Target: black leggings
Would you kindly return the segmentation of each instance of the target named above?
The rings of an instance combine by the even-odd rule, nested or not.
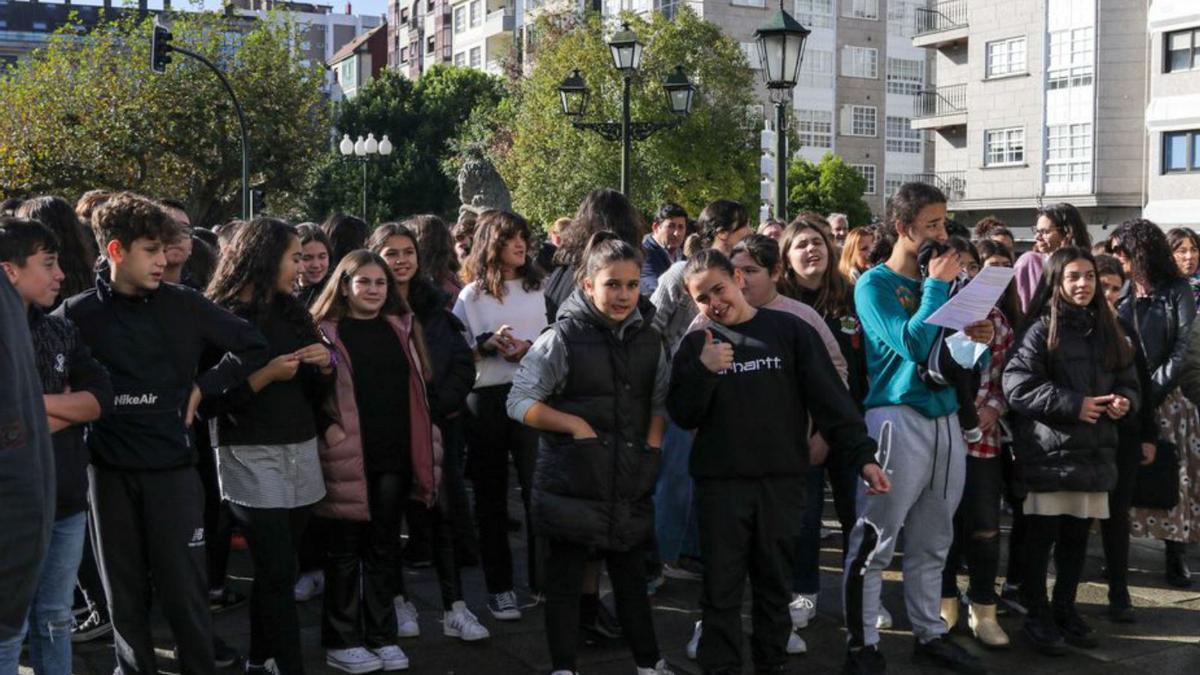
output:
[[[957,572],[961,559],[966,556],[970,580],[968,597],[973,604],[989,605],[997,603],[995,582],[998,570],[1000,549],[999,526],[1000,502],[1003,484],[1002,460],[998,457],[984,458],[968,456],[966,460],[966,475],[963,496],[954,519],[954,540],[948,552],[943,574],[942,597],[949,598],[958,596]],[[976,536],[982,532],[991,536]]]
[[[1132,604],[1128,588],[1128,571],[1130,544],[1130,513],[1138,466],[1141,459],[1140,443],[1127,444],[1123,442],[1118,451],[1117,464],[1118,471],[1116,487],[1109,494],[1109,505],[1110,517],[1101,521],[1101,531],[1109,584],[1108,598],[1111,606],[1128,607]]]
[[[1065,612],[1073,608],[1086,554],[1087,541],[1091,520],[1064,515],[1058,516],[1025,515],[1027,525],[1025,534],[1024,549],[1026,562],[1022,593],[1032,616],[1044,612],[1048,609],[1047,596],[1047,578],[1052,548],[1055,562],[1056,580],[1053,595],[1053,608],[1056,613]]]
[[[548,553],[545,566],[546,609],[545,616],[547,637],[551,654],[552,669],[575,671],[580,619],[580,591],[585,566],[595,552],[605,560],[612,585],[618,618],[634,656],[636,665],[641,668],[653,668],[660,657],[649,602],[646,592],[645,551],[641,548],[626,552],[594,551],[578,544],[547,538]]]
[[[250,599],[250,662],[260,664],[273,657],[281,674],[303,673],[298,617],[294,597],[297,572],[296,556],[298,545],[309,516],[309,507],[291,509],[277,508],[268,509],[247,507],[230,502],[230,511],[245,533],[254,567],[254,578]]]

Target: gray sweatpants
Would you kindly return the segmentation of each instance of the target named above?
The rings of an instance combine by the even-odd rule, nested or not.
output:
[[[880,444],[878,460],[887,470],[892,486],[888,495],[866,496],[866,487],[860,480],[857,498],[857,521],[850,537],[844,577],[844,606],[851,647],[873,645],[880,641],[876,623],[880,608],[881,572],[890,564],[899,532],[905,530],[903,579],[907,611],[915,635],[922,643],[946,633],[946,628],[940,617],[941,575],[953,537],[953,517],[960,500],[964,484],[966,447],[956,414],[930,420],[906,405],[869,409],[864,416],[871,436]]]

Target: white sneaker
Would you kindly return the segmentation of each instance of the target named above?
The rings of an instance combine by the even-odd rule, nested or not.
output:
[[[445,636],[459,638],[467,642],[471,642],[490,638],[490,632],[478,620],[476,616],[468,609],[463,601],[457,601],[452,604],[451,610],[444,613],[443,623]]]
[[[660,659],[653,668],[647,668],[637,667],[637,675],[674,675],[674,671],[670,669],[665,659]]]
[[[394,600],[394,605],[397,621],[397,636],[403,638],[419,637],[420,632],[419,624],[417,620],[418,614],[414,605],[402,596],[396,596]]]
[[[789,605],[789,609],[794,630],[795,629],[801,629],[806,627],[816,614],[816,610],[815,603],[817,598],[817,594],[796,594],[793,600]]]
[[[346,649],[326,650],[326,662],[328,666],[348,673],[357,674],[372,672],[380,670],[384,667],[383,661],[374,652],[361,647]]]
[[[382,669],[388,671],[407,670],[409,667],[409,660],[401,648],[395,645],[387,645],[383,647],[370,650],[382,660]]]
[[[786,653],[790,655],[803,654],[807,652],[807,646],[805,641],[794,628],[790,633],[786,649]]]
[[[702,631],[702,621],[696,621],[693,634],[686,646],[686,654],[689,659],[693,660],[697,660],[698,647]]]
[[[877,629],[890,629],[893,624],[893,620],[891,614],[881,602],[878,614],[876,624]]]
[[[510,590],[504,592],[493,594],[490,598],[487,605],[489,610],[495,619],[509,621],[522,619],[522,614],[517,602],[515,592]]]
[[[294,588],[294,598],[296,602],[305,602],[321,594],[324,589],[324,574],[320,571],[302,574],[298,579]]]
[[[573,671],[563,670],[556,670],[551,673],[551,675],[577,675],[577,673]]]

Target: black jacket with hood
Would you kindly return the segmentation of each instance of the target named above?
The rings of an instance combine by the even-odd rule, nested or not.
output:
[[[441,423],[457,415],[462,409],[474,385],[476,372],[473,354],[464,337],[465,327],[453,313],[446,309],[448,294],[437,288],[427,280],[415,277],[411,283],[408,302],[421,326],[434,377],[428,387],[430,407],[435,423]]]

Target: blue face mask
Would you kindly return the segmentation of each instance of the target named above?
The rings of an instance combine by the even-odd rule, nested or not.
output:
[[[973,342],[964,332],[959,331],[946,338],[945,343],[949,349],[952,357],[963,369],[971,369],[988,350],[990,345]]]

